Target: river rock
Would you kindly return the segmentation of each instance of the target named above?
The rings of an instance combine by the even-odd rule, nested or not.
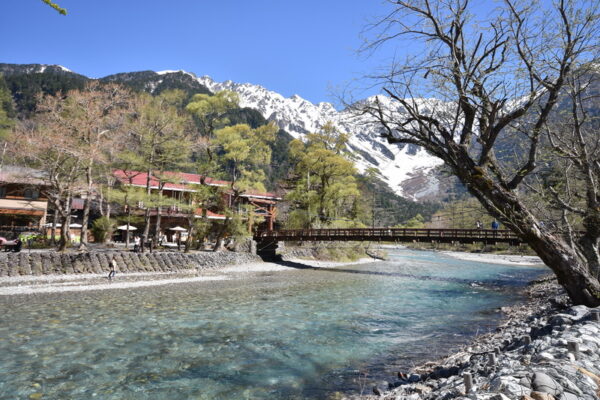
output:
[[[490,382],[490,390],[494,392],[500,392],[507,395],[512,398],[524,395],[528,395],[531,393],[531,389],[528,387],[520,385],[518,380],[514,377],[510,376],[502,376],[497,378],[496,378]]]
[[[40,253],[39,255],[42,266],[42,270],[43,274],[48,275],[46,274],[51,274],[54,272],[53,269],[52,260],[50,254],[46,253]]]
[[[535,391],[547,393],[551,394],[554,396],[558,396],[563,393],[563,388],[552,378],[546,374],[542,372],[535,372],[533,376],[532,383],[532,387]]]
[[[554,326],[571,325],[573,324],[573,320],[572,320],[570,315],[560,314],[553,317],[549,320],[549,325]]]
[[[489,396],[489,400],[512,400],[505,395],[501,393],[494,395],[490,397]]]
[[[74,274],[75,272],[70,254],[60,254],[60,258],[62,266],[64,273],[69,274]]]
[[[33,275],[43,275],[43,269],[41,259],[41,257],[39,253],[33,253],[29,256],[30,260],[31,270]]]
[[[71,263],[75,274],[76,273],[82,273],[86,272],[82,261],[84,254],[80,253],[76,254],[71,257]]]
[[[531,398],[534,400],[555,400],[555,397],[552,395],[548,393],[533,391],[531,394]]]
[[[571,307],[568,311],[567,309],[567,314],[571,315],[571,319],[575,321],[579,321],[585,317],[586,317],[589,312],[590,309],[588,307],[581,305]]]
[[[559,400],[579,400],[582,398],[574,394],[567,392],[565,392],[560,396]]]
[[[18,256],[19,270],[21,275],[31,275],[32,273],[30,262],[29,254],[23,253],[19,253]]]
[[[90,261],[91,267],[93,272],[97,274],[102,274],[103,272],[101,265],[101,263],[97,253],[90,253]]]

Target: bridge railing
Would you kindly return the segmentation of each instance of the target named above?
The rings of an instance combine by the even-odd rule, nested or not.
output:
[[[378,240],[408,239],[412,238],[419,239],[432,239],[430,240],[442,239],[446,241],[456,238],[458,240],[472,239],[477,240],[491,240],[495,239],[506,240],[518,240],[518,238],[512,231],[508,230],[476,229],[433,229],[421,228],[417,229],[405,228],[352,228],[348,229],[311,229],[260,231],[254,236],[257,238],[270,238],[284,240],[317,240],[325,239],[334,240],[337,238],[342,239],[358,238]]]

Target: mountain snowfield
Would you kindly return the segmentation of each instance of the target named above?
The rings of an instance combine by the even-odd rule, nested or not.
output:
[[[353,155],[356,167],[362,172],[367,168],[373,167],[380,171],[381,176],[398,195],[415,200],[433,198],[439,193],[439,181],[429,173],[436,166],[440,165],[441,161],[422,150],[409,145],[390,144],[380,136],[380,127],[366,115],[358,116],[350,110],[337,111],[332,104],[324,102],[314,104],[296,95],[286,98],[261,86],[247,83],[240,84],[232,81],[216,82],[208,76],[197,77],[191,73],[183,71],[159,71],[159,75],[174,73],[187,73],[213,92],[228,90],[239,94],[240,106],[256,109],[268,120],[272,121],[296,138],[302,139],[306,133],[319,131],[329,121],[340,131],[350,133],[349,150]]]

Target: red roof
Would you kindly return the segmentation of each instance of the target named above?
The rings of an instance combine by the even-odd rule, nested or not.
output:
[[[171,181],[163,184],[163,189],[167,190],[184,191],[194,192],[194,189],[189,185],[194,184],[201,184],[203,177],[205,185],[226,187],[231,186],[231,182],[219,180],[197,174],[174,172],[164,172],[165,178]],[[121,170],[114,170],[113,175],[123,184],[142,187],[146,187],[148,174],[145,172]],[[279,199],[279,197],[272,193],[264,193],[253,191],[247,191],[241,195],[247,197],[260,197],[272,199]],[[154,189],[159,189],[159,180],[154,176],[150,176],[150,187]]]

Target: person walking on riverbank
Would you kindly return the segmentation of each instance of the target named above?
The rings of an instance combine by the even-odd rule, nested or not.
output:
[[[111,281],[114,276],[115,276],[117,268],[117,263],[114,256],[113,256],[109,264],[110,270],[108,277],[109,281]]]

